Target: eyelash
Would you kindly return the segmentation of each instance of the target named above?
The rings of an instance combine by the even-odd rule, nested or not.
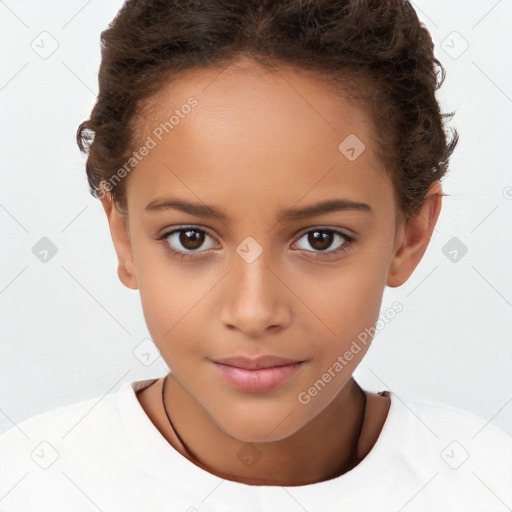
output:
[[[199,251],[187,253],[183,251],[176,250],[171,247],[167,240],[168,237],[175,233],[191,230],[206,234],[217,241],[215,237],[211,235],[208,231],[192,226],[183,226],[166,232],[157,238],[157,241],[162,244],[165,250],[173,256],[182,259],[201,257],[201,253],[204,253],[208,251]],[[337,255],[345,252],[351,249],[355,242],[355,238],[335,229],[329,228],[316,227],[302,232],[297,239],[297,241],[306,235],[312,232],[319,231],[333,233],[336,235],[340,235],[345,241],[339,248],[331,251],[323,251],[319,252],[307,251],[320,255]],[[313,257],[319,259],[316,255]]]

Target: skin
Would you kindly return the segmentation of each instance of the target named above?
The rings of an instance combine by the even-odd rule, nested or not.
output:
[[[281,66],[277,75],[243,59],[224,68],[191,70],[161,90],[142,118],[139,133],[141,142],[192,95],[199,103],[138,164],[127,179],[127,206],[125,214],[113,204],[109,193],[102,198],[118,260],[118,276],[127,288],[139,289],[146,323],[155,344],[172,372],[166,387],[166,406],[180,436],[193,454],[189,457],[170,426],[161,403],[162,378],[138,395],[141,406],[168,442],[197,465],[223,478],[258,485],[306,485],[342,474],[358,435],[362,399],[351,375],[371,345],[369,341],[307,405],[299,402],[298,395],[311,387],[364,330],[378,321],[384,288],[401,286],[410,277],[426,250],[441,209],[441,187],[438,181],[432,186],[418,215],[407,220],[398,212],[391,182],[376,155],[370,134],[371,122],[365,111],[330,92],[323,83],[305,74]],[[299,372],[280,387],[264,393],[247,393],[233,388],[221,378],[209,359],[238,355],[255,357],[266,353],[306,360]],[[369,204],[374,212],[339,211],[281,223],[275,219],[280,209],[306,206],[322,200],[342,197]],[[375,444],[389,409],[389,398],[366,392],[368,402],[362,434],[357,445],[358,459],[364,458]],[[148,213],[143,210],[150,202],[167,196],[216,206],[230,216],[230,221],[198,217],[172,209]],[[195,252],[197,256],[183,260],[168,253],[156,238],[172,228],[192,225],[207,232],[202,245],[180,243],[179,233],[166,238],[176,250]],[[325,256],[347,241],[337,236],[324,248],[306,235],[317,227],[336,229],[355,236],[353,246],[339,255]],[[367,148],[355,161],[349,161],[337,148],[349,134],[356,134]],[[235,251],[248,236],[261,245],[262,253],[250,264]],[[257,463],[248,468],[236,454],[248,443],[262,455]]]

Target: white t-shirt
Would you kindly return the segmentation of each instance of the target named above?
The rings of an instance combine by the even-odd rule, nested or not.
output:
[[[146,512],[173,511],[190,512],[225,511],[242,512],[387,511],[391,512],[450,511],[506,512],[512,509],[512,438],[495,426],[472,414],[448,406],[409,399],[390,393],[391,403],[387,418],[377,441],[370,452],[355,468],[339,477],[313,484],[288,487],[249,485],[220,478],[197,466],[173,448],[153,424],[139,403],[135,392],[153,383],[156,379],[126,383],[115,393],[63,407],[35,416],[10,429],[0,437],[0,512],[72,512],[93,511]]]

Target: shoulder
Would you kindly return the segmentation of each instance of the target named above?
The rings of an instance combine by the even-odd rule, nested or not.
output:
[[[508,447],[512,446],[512,437],[492,423],[492,419],[485,419],[468,411],[450,405],[414,399],[392,393],[392,402],[398,410],[398,414],[401,420],[415,426],[417,432],[429,432],[435,437],[457,434],[462,438],[468,438],[472,440],[483,439],[487,445],[492,444]]]
[[[114,413],[115,409],[115,395],[102,397],[100,396],[57,408],[38,414],[15,425],[0,436],[0,452],[14,442],[34,440],[50,438],[55,439],[65,439],[73,434],[73,430],[79,427],[81,422],[85,421],[89,427],[96,426]]]
[[[70,444],[76,440],[100,435],[108,436],[117,432],[121,422],[120,410],[123,409],[127,412],[132,413],[134,404],[136,403],[135,392],[146,387],[158,379],[148,379],[130,383],[126,382],[115,392],[80,401],[75,403],[57,408],[34,416],[19,423],[0,435],[0,451],[16,441],[31,441],[44,439],[67,440]]]
[[[32,417],[15,425],[0,436],[0,494],[5,510],[32,510],[56,512],[87,508],[81,488],[94,488],[99,495],[105,493],[116,494],[112,487],[116,483],[119,492],[124,478],[129,478],[137,469],[132,448],[134,440],[130,435],[130,426],[146,421],[138,406],[135,391],[150,381],[125,382],[118,391],[54,409]],[[122,492],[136,503],[138,498],[132,495],[129,489]]]
[[[402,470],[418,475],[420,481],[428,482],[433,478],[432,491],[448,500],[458,500],[465,503],[476,503],[488,506],[489,502],[497,498],[488,490],[492,489],[505,500],[512,499],[512,490],[509,485],[512,480],[512,438],[489,420],[453,406],[401,397],[393,393],[392,400],[393,415],[390,419],[390,430],[388,434],[388,443],[395,443],[399,463]]]
[[[88,450],[95,444],[99,445],[109,438],[109,433],[118,428],[118,423],[116,416],[117,393],[111,396],[97,397],[54,409],[34,416],[15,425],[0,436],[0,476],[5,471],[20,474],[24,471],[32,471],[38,468],[46,470],[54,465],[58,467],[63,459],[76,457],[78,453]]]
[[[504,502],[512,502],[512,438],[490,421],[467,411],[449,405],[414,399],[403,394],[385,392],[391,397],[391,407],[377,442],[367,458],[360,465],[366,480],[375,480],[374,493],[386,495],[391,509],[399,510],[412,499],[411,510],[420,511],[443,510],[472,512],[484,510],[488,512],[501,510]],[[393,489],[393,496],[388,496],[389,489]]]
[[[122,437],[120,433],[122,426],[118,416],[117,404],[120,394],[129,384],[125,384],[119,391],[110,395],[96,397],[58,408],[39,414],[19,423],[0,435],[0,497],[9,491],[9,495],[5,502],[11,500],[30,499],[28,494],[45,496],[46,489],[59,489],[66,485],[65,474],[69,474],[68,470],[80,472],[85,463],[98,456],[107,446],[115,450],[116,444],[121,442]],[[25,492],[30,488],[30,493]]]

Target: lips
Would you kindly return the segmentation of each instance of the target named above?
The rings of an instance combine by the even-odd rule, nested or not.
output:
[[[242,391],[249,392],[263,392],[272,390],[280,386],[294,376],[303,365],[304,361],[280,356],[267,355],[256,358],[249,358],[241,356],[237,357],[231,357],[212,360],[214,366],[224,380],[232,386]]]
[[[255,358],[250,358],[242,356],[234,357],[230,357],[219,359],[215,359],[214,362],[240,368],[252,370],[294,364],[300,362],[302,360],[270,355],[266,355]]]

